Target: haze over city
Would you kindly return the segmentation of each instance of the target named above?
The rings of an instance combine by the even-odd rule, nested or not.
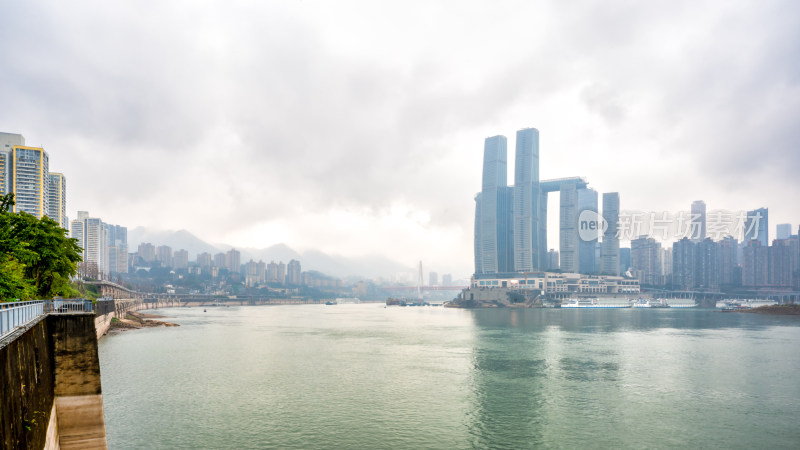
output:
[[[664,2],[635,5],[619,2],[583,2],[579,4],[509,2],[444,4],[343,2],[203,3],[78,2],[0,2],[0,87],[2,131],[24,134],[29,144],[46,148],[52,166],[68,175],[68,216],[85,209],[112,223],[156,229],[187,229],[207,241],[254,248],[278,244],[351,256],[377,253],[411,266],[421,258],[431,268],[464,276],[473,271],[474,194],[479,191],[484,137],[504,134],[512,147],[517,129],[535,126],[540,132],[540,178],[581,175],[599,192],[619,191],[622,210],[687,211],[691,202],[702,198],[710,209],[742,210],[769,206],[771,224],[792,223],[795,231],[800,213],[796,175],[800,169],[800,87],[800,6],[790,2]],[[556,246],[558,226],[550,226],[550,247]]]

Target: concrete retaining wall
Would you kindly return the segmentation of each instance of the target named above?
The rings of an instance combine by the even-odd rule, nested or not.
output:
[[[100,380],[100,370],[93,314],[77,313],[73,314],[51,314],[40,318],[0,340],[0,447],[5,448],[59,448],[106,449],[106,440]]]
[[[54,384],[52,351],[45,315],[24,328],[18,329],[0,340],[0,447],[6,449],[29,448],[44,448],[50,417],[54,402]]]

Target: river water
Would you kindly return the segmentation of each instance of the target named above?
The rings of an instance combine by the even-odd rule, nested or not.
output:
[[[200,448],[531,448],[799,448],[800,439],[800,318],[684,309],[559,310],[555,309],[456,310],[437,307],[384,307],[375,303],[355,305],[261,306],[218,308],[179,308],[159,310],[181,327],[144,329],[103,337],[99,347],[108,442],[111,449]]]

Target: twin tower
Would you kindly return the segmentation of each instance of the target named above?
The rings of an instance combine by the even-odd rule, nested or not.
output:
[[[494,136],[485,139],[482,184],[481,192],[476,196],[475,233],[475,275],[492,274],[538,272],[551,268],[547,263],[547,199],[550,192],[558,191],[561,195],[560,239],[561,269],[566,272],[619,274],[619,242],[616,236],[619,207],[618,193],[603,194],[604,217],[608,225],[601,250],[596,239],[580,239],[578,218],[583,210],[598,212],[597,192],[587,187],[587,181],[580,177],[539,181],[539,131],[533,127],[517,131],[516,140],[514,186],[507,186],[507,140],[505,136]]]

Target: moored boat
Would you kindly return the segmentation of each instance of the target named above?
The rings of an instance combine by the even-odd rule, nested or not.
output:
[[[632,304],[620,304],[600,303],[597,298],[572,298],[566,304],[561,304],[561,308],[594,308],[598,309],[603,308],[603,309],[610,308],[630,308]]]

